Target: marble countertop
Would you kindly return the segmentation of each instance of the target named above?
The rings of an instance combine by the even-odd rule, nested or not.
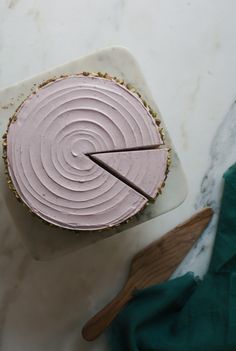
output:
[[[32,75],[109,45],[122,45],[128,47],[138,61],[161,112],[187,175],[189,187],[189,194],[185,202],[178,208],[164,215],[74,253],[48,262],[38,262],[33,260],[24,247],[19,237],[5,219],[9,215],[6,208],[1,203],[0,260],[0,351],[98,351],[107,349],[104,336],[89,344],[81,339],[80,330],[86,319],[104,305],[118,290],[124,282],[131,257],[140,249],[192,214],[197,209],[207,205],[212,206],[216,212],[214,220],[203,236],[178,269],[176,275],[190,270],[200,275],[204,274],[211,254],[222,184],[222,173],[236,160],[236,39],[235,18],[236,2],[232,0],[149,0],[145,1],[129,0],[69,0],[65,1],[47,0],[1,0],[0,5],[0,90]]]

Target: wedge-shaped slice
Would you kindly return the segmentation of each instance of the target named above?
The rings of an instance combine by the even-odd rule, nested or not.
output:
[[[90,155],[93,160],[105,168],[128,185],[150,199],[155,199],[160,190],[161,186],[162,186],[166,176],[168,157],[168,149],[150,149],[146,150],[139,150],[115,152],[98,153]]]

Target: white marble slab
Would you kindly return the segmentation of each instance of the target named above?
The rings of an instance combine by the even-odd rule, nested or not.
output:
[[[4,90],[0,91],[0,106],[4,107],[1,116],[0,134],[3,135],[6,130],[10,118],[21,102],[34,91],[36,86],[47,80],[67,74],[74,74],[85,71],[92,72],[108,72],[111,76],[116,76],[135,86],[141,94],[158,114],[161,121],[161,126],[165,128],[165,143],[171,150],[171,162],[168,175],[165,186],[155,203],[151,203],[137,216],[127,223],[114,229],[110,229],[103,232],[74,232],[46,225],[40,221],[36,217],[30,216],[26,208],[22,208],[21,204],[17,202],[12,192],[9,191],[6,180],[4,163],[1,157],[0,166],[0,186],[2,190],[3,200],[6,204],[9,210],[10,215],[23,240],[33,257],[39,260],[51,259],[72,251],[79,249],[128,229],[136,225],[147,221],[171,210],[177,207],[183,202],[187,195],[187,186],[185,176],[179,159],[160,113],[152,97],[145,80],[136,60],[127,49],[119,47],[112,47],[95,52],[95,53],[60,66],[15,85]]]
[[[14,228],[7,219],[8,213],[2,202],[0,206],[1,229],[0,234],[0,351],[108,351],[103,337],[92,343],[84,342],[79,334],[83,323],[119,290],[127,274],[129,262],[133,254],[190,215],[199,207],[210,203],[217,211],[222,185],[221,177],[224,171],[236,159],[236,114],[234,102],[236,98],[236,33],[235,22],[236,0],[125,0],[78,0],[56,1],[40,0],[1,0],[0,5],[0,87],[4,88],[38,73],[103,47],[118,44],[128,47],[137,59],[143,71],[153,96],[165,118],[165,122],[185,170],[190,191],[185,202],[175,210],[81,250],[48,262],[36,262],[28,254]],[[216,215],[213,223],[176,273],[192,270],[201,275],[205,272],[210,256],[215,230]]]

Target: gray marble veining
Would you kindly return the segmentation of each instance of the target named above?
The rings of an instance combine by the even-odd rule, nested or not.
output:
[[[230,166],[236,162],[236,101],[234,101],[230,107],[226,115],[223,119],[218,127],[216,132],[213,137],[209,151],[209,165],[203,176],[199,193],[193,207],[197,210],[201,208],[209,206],[214,210],[214,216],[209,226],[195,246],[178,269],[174,276],[178,276],[188,271],[190,267],[192,271],[197,271],[199,275],[203,275],[207,269],[213,248],[215,235],[217,227],[217,222],[220,206],[220,202],[223,186],[223,174]]]

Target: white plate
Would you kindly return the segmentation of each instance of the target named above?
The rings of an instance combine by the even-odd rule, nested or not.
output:
[[[13,221],[25,244],[34,258],[41,260],[49,259],[83,247],[129,228],[174,209],[182,203],[186,197],[187,193],[187,188],[186,179],[182,167],[171,140],[166,129],[166,144],[172,148],[172,161],[169,174],[163,192],[154,204],[150,204],[137,218],[123,225],[119,228],[97,233],[76,233],[49,226],[29,214],[26,208],[16,201],[14,196],[7,187],[5,178],[3,161],[1,159],[0,168],[0,180],[1,184],[3,205],[6,204],[10,214],[6,216],[6,220]],[[153,108],[154,110],[159,111],[151,95],[139,66],[134,58],[127,49],[120,47],[113,47],[105,49],[55,68],[47,72],[43,73],[6,89],[0,92],[1,122],[0,131],[1,135],[5,132],[9,119],[22,101],[34,90],[37,85],[50,78],[59,76],[63,74],[71,74],[83,71],[102,72],[106,72],[113,76],[116,76],[135,86],[137,89]],[[165,128],[162,117],[162,124]]]

